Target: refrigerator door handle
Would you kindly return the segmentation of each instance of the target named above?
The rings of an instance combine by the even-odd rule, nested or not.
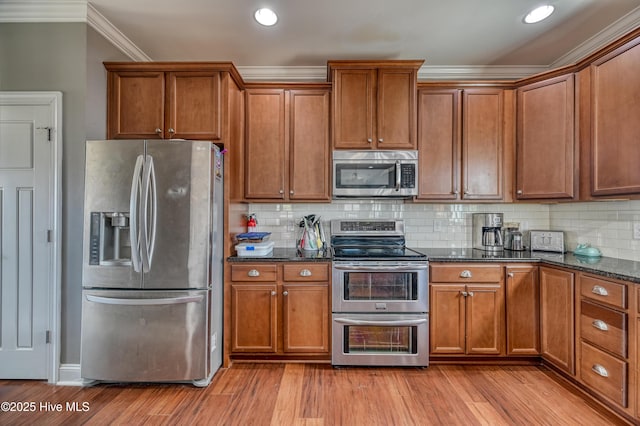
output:
[[[144,157],[139,155],[136,161],[132,178],[130,198],[130,239],[132,264],[135,272],[140,272],[141,268],[140,247],[140,234],[139,211],[138,211],[141,193],[141,174],[144,161]]]
[[[142,228],[141,248],[142,266],[145,273],[150,271],[153,255],[155,240],[157,217],[157,208],[156,185],[153,157],[148,154],[146,157],[142,183],[142,212],[141,216],[142,220],[141,228]]]
[[[170,298],[144,299],[139,299],[117,298],[86,295],[87,301],[101,304],[114,305],[143,306],[166,305],[171,305],[191,303],[198,303],[202,301],[204,297],[203,295],[189,296]]]

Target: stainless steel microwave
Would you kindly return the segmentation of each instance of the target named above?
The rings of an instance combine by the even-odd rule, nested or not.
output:
[[[333,198],[360,197],[364,198],[381,197],[399,197],[408,198],[418,194],[417,176],[418,164],[418,152],[414,150],[408,151],[386,150],[342,150],[333,152]]]

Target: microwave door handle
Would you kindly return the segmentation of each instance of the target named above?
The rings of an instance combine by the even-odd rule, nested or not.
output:
[[[396,160],[395,171],[396,183],[395,190],[398,191],[399,191],[401,187],[401,166],[400,161]]]

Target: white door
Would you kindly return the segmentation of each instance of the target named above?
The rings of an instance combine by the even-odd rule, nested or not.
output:
[[[52,208],[53,187],[51,183],[55,166],[52,155],[50,131],[55,130],[51,105],[8,105],[0,102],[0,291],[0,379],[46,379],[50,378],[49,357],[50,300],[54,292],[54,278],[50,272],[54,254],[49,243],[55,223]]]

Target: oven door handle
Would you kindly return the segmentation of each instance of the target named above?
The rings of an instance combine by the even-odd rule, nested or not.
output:
[[[334,318],[334,321],[340,323],[350,325],[360,325],[383,326],[410,326],[423,324],[427,322],[427,319],[405,320],[375,320],[371,321],[365,320],[357,320],[341,318]]]
[[[335,265],[334,263],[334,268],[339,270],[362,271],[407,271],[424,270],[428,269],[428,265],[400,265],[392,266],[394,265],[384,266],[373,266],[351,265]]]

